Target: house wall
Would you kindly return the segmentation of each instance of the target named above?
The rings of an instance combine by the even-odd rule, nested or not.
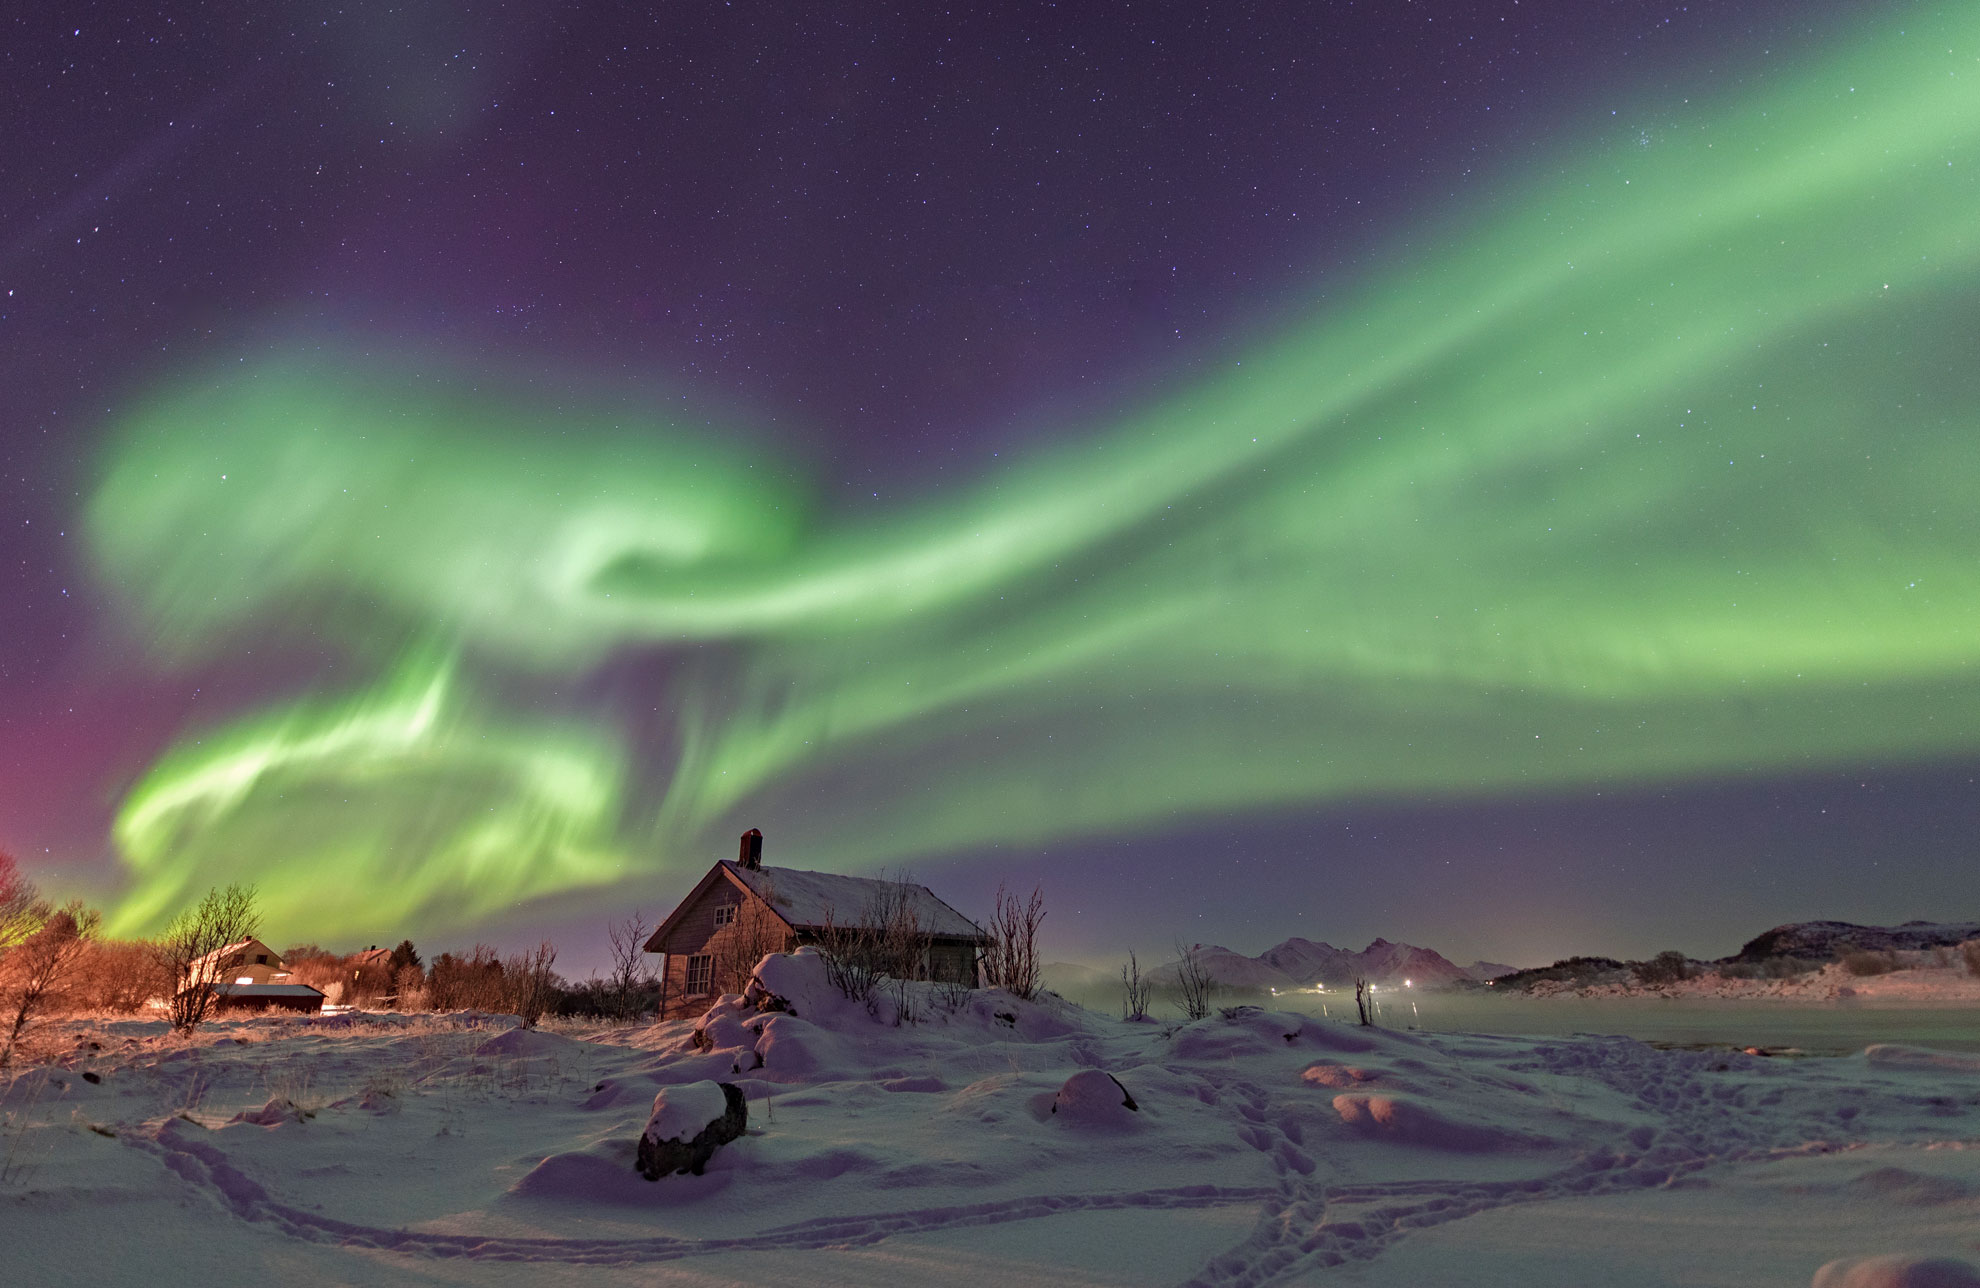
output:
[[[978,963],[982,946],[972,942],[955,940],[935,940],[930,944],[926,957],[926,969],[923,977],[929,981],[962,983],[974,988],[978,985]],[[801,931],[794,937],[797,944],[818,943],[818,935],[810,931]]]
[[[290,1011],[302,1013],[318,1013],[325,1001],[321,995],[313,997],[240,997],[221,995],[213,999],[212,1006],[213,1013],[232,1012],[259,1013],[273,1011]]]
[[[204,977],[205,982],[222,984],[239,982],[244,979],[251,983],[260,984],[288,982],[288,971],[277,953],[262,941],[255,939],[248,942],[245,947],[219,963],[203,963],[195,967],[193,977]]]
[[[744,991],[749,972],[765,953],[783,951],[793,946],[789,930],[775,914],[727,881],[716,882],[683,910],[676,925],[658,947],[664,954],[660,1016],[665,1020],[701,1014],[721,994]],[[690,961],[699,955],[710,958],[710,984],[706,991],[688,992]],[[716,922],[716,909],[734,909],[734,919],[723,925]]]

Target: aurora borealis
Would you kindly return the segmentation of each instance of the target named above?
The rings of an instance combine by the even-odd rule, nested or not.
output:
[[[1359,817],[1435,819],[1437,862],[1468,869],[1422,929],[1393,924],[1417,897],[1378,908],[1370,934],[1448,940],[1484,890],[1533,882],[1533,857],[1465,849],[1469,810],[1533,816],[1666,792],[1739,819],[1874,768],[1955,786],[1980,755],[1979,376],[1971,357],[1980,248],[1980,18],[1904,6],[1800,41],[1792,66],[1632,87],[1633,129],[1564,122],[1459,198],[1396,205],[1354,264],[1288,278],[1216,341],[1084,389],[1059,373],[1022,412],[1025,433],[933,475],[906,469],[857,505],[832,490],[846,460],[889,458],[903,440],[857,448],[860,419],[776,404],[775,389],[700,397],[678,364],[636,379],[568,360],[568,342],[507,363],[462,345],[258,312],[250,336],[132,365],[99,399],[64,522],[124,662],[158,678],[236,676],[223,711],[188,714],[149,746],[123,745],[105,839],[115,929],[144,932],[209,883],[257,880],[272,922],[301,938],[465,933],[503,918],[601,919],[629,899],[660,906],[747,826],[761,824],[785,863],[850,870],[906,865],[965,885],[1045,872],[1069,903],[1122,904],[1090,932],[1100,948],[1231,863],[1203,852],[1206,829],[1265,827],[1306,922],[1251,912],[1260,940],[1363,933],[1321,915],[1333,894],[1369,879],[1316,838]],[[1873,919],[1863,896],[1932,898],[1966,836],[1893,836],[1857,879],[1787,860],[1714,915],[1713,930],[1816,914]],[[1580,906],[1638,896],[1563,834],[1534,844]],[[1717,856],[1637,854],[1709,897]],[[928,395],[947,435],[992,442],[979,409]],[[1046,858],[1100,849],[1127,857],[1084,876]],[[1240,941],[1255,927],[1225,911],[1199,937]],[[1479,952],[1518,952],[1516,931],[1474,931]],[[1670,926],[1697,897],[1673,892],[1649,917]],[[1584,946],[1571,926],[1533,952]],[[1142,894],[1105,893],[1128,870]]]

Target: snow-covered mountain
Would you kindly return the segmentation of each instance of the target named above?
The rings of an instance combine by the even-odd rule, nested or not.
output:
[[[1272,988],[1294,988],[1304,982],[1260,958],[1247,957],[1220,945],[1198,944],[1191,946],[1199,967],[1206,972],[1218,989],[1238,991],[1265,991]],[[1178,981],[1180,962],[1170,961],[1151,970],[1149,974],[1159,987],[1173,987]]]
[[[1431,950],[1378,938],[1358,952],[1294,936],[1252,958],[1218,945],[1194,945],[1197,959],[1221,989],[1261,990],[1315,985],[1350,985],[1358,977],[1380,984],[1409,980],[1421,987],[1433,987],[1472,978],[1469,972]],[[1151,972],[1164,986],[1175,982],[1178,963],[1169,962]]]

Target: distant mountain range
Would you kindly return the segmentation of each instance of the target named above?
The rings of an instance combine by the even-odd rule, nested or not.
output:
[[[1397,984],[1407,981],[1426,989],[1462,981],[1490,979],[1514,969],[1482,961],[1468,968],[1458,966],[1433,950],[1378,938],[1358,952],[1294,936],[1252,958],[1218,945],[1194,945],[1194,955],[1219,988],[1239,991],[1351,985],[1358,977],[1377,984]],[[1171,961],[1149,972],[1159,986],[1172,986],[1176,981],[1180,962]]]
[[[1316,986],[1351,986],[1356,977],[1391,986],[1407,980],[1422,988],[1491,980],[1518,987],[1524,979],[1557,976],[1564,965],[1574,967],[1570,974],[1586,975],[1591,971],[1625,972],[1632,964],[1607,958],[1580,958],[1531,971],[1481,960],[1462,968],[1432,950],[1377,938],[1359,953],[1294,936],[1252,958],[1219,945],[1195,944],[1195,954],[1218,990],[1237,993]],[[1909,922],[1893,927],[1865,926],[1836,921],[1813,921],[1780,925],[1748,941],[1734,957],[1692,962],[1694,968],[1785,959],[1813,962],[1836,960],[1851,952],[1915,951],[1980,939],[1980,922]],[[1052,963],[1044,967],[1048,986],[1067,994],[1095,995],[1120,989],[1119,974],[1069,963]],[[1172,989],[1177,981],[1177,962],[1171,961],[1146,971],[1157,988]]]

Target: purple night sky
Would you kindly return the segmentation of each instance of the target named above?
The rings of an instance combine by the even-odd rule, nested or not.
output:
[[[665,6],[500,5],[167,7],[96,3],[6,19],[5,193],[0,193],[0,510],[8,581],[0,617],[0,841],[45,888],[117,906],[133,883],[112,827],[134,788],[173,750],[283,704],[342,695],[381,672],[379,638],[431,638],[432,622],[384,628],[386,591],[297,592],[253,626],[174,652],[91,552],[89,506],[117,451],[112,429],[174,379],[247,370],[305,351],[364,385],[371,362],[418,360],[534,397],[487,447],[553,456],[596,421],[559,419],[566,405],[659,411],[800,479],[822,530],[875,531],[903,513],[959,513],[997,471],[1078,448],[1131,410],[1239,364],[1306,319],[1351,316],[1393,263],[1469,250],[1469,235],[1599,150],[1677,130],[1687,102],[1761,96],[1822,55],[1904,23],[1917,6],[1552,0],[1411,4],[1324,2],[1303,5]],[[980,915],[998,885],[1046,888],[1049,956],[1100,960],[1199,939],[1254,953],[1292,934],[1357,947],[1377,935],[1524,965],[1574,953],[1718,955],[1780,921],[1827,917],[1874,923],[1973,916],[1980,736],[1830,736],[1876,723],[1875,710],[1811,700],[1782,718],[1775,748],[1454,791],[1444,776],[1113,808],[1058,835],[929,824],[930,845],[882,855]],[[743,646],[715,639],[609,646],[559,671],[462,647],[509,719],[591,723],[629,765],[611,835],[625,875],[538,889],[465,926],[381,893],[376,928],[320,936],[279,917],[278,938],[450,945],[556,938],[578,972],[620,908],[666,909],[743,824],[765,830],[768,863],[812,867],[804,803],[851,782],[877,820],[889,809],[883,778],[905,759],[967,781],[962,725],[905,733],[706,816],[663,861],[652,828],[678,747],[673,726],[612,713],[676,710],[713,650]],[[1150,673],[1156,706],[1091,758],[1097,781],[1143,775],[1142,744],[1172,728],[1181,755],[1198,735],[1172,672]],[[1971,640],[1934,671],[1899,675],[1959,722],[1972,707]],[[1081,566],[1118,574],[1160,544],[1143,536],[1088,543]],[[1509,483],[1495,502],[1508,523],[1525,503]]]

